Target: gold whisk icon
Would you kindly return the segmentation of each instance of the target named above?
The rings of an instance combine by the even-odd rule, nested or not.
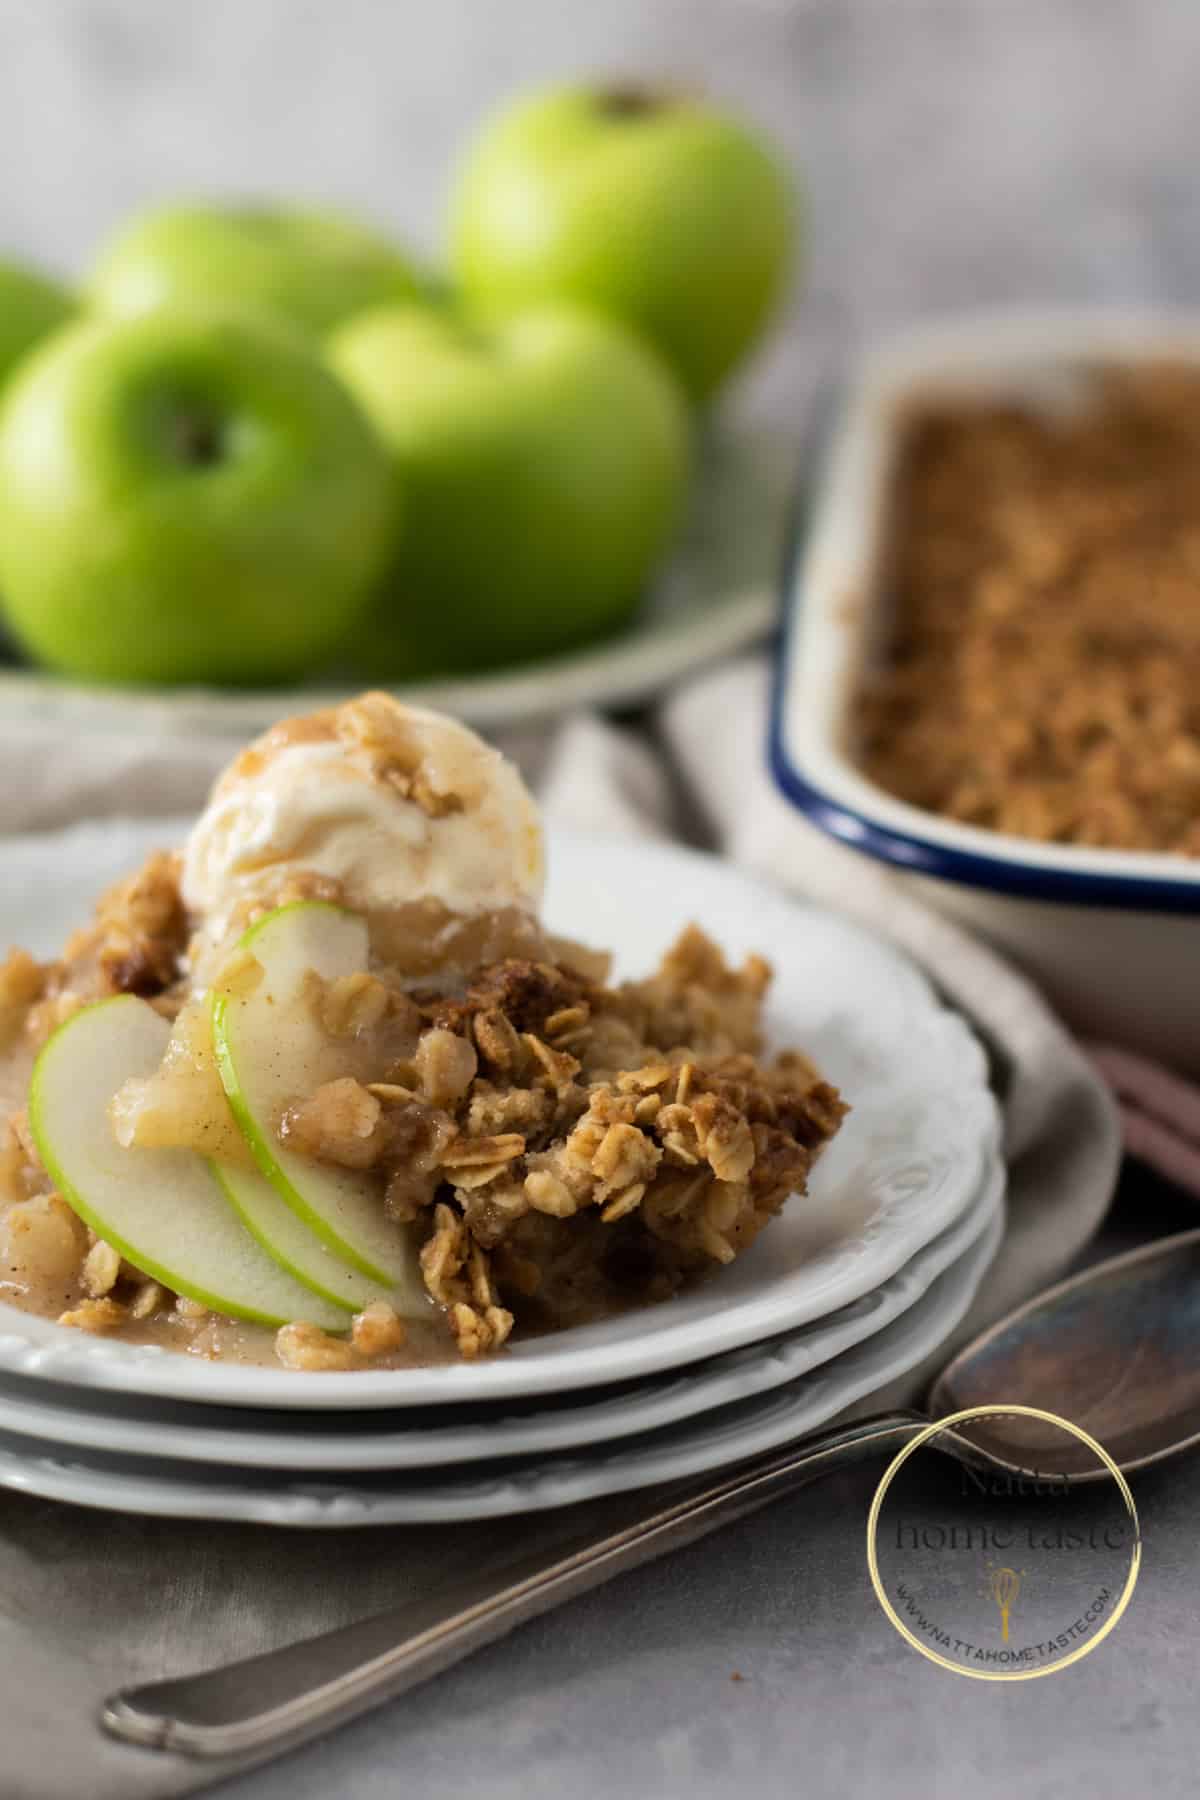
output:
[[[1000,1610],[1001,1616],[1002,1642],[1009,1642],[1009,1621],[1010,1611],[1016,1600],[1021,1586],[1021,1578],[1017,1571],[1009,1567],[1000,1567],[994,1570],[990,1578],[989,1589],[992,1598]]]

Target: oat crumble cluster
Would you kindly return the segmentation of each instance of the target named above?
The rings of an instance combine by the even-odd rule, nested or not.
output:
[[[894,499],[888,580],[895,630],[886,666],[863,687],[856,720],[860,763],[875,782],[908,803],[975,825],[1049,842],[1200,855],[1200,378],[1193,368],[1155,364],[1090,376],[1096,399],[1067,416],[1049,417],[1010,403],[924,410],[911,423]]]
[[[610,986],[605,956],[544,937],[536,955],[508,956],[479,967],[467,979],[417,986],[383,965],[334,982],[308,977],[307,1005],[354,1070],[298,1096],[277,1121],[279,1138],[295,1152],[375,1178],[382,1208],[418,1235],[424,1284],[465,1358],[499,1349],[514,1328],[553,1329],[671,1294],[691,1278],[729,1262],[749,1246],[790,1195],[803,1192],[813,1160],[838,1127],[846,1107],[797,1051],[761,1061],[759,1018],[770,970],[758,957],[733,970],[702,931],[690,926],[647,980]],[[176,1021],[186,1004],[189,919],[179,893],[179,858],[161,853],[101,899],[93,923],[71,939],[60,961],[42,965],[18,950],[0,968],[0,1057],[19,1070],[72,1010],[115,993],[136,993]],[[205,1308],[162,1290],[91,1233],[52,1189],[19,1111],[0,1130],[0,1204],[6,1280],[39,1280],[61,1322],[97,1332],[124,1333],[136,1322],[168,1317],[202,1354],[222,1354]],[[313,1370],[357,1367],[402,1351],[407,1329],[391,1308],[379,1302],[356,1316],[344,1340],[299,1320],[277,1332],[274,1351],[286,1366]],[[180,1144],[196,1129],[185,1106],[174,1123]]]

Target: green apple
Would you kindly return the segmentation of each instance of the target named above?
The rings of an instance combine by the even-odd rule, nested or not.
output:
[[[570,647],[619,626],[631,614],[674,531],[687,487],[690,420],[681,390],[657,357],[621,326],[570,307],[539,308],[486,331],[442,311],[411,306],[377,309],[345,324],[329,341],[330,360],[361,403],[390,453],[404,505],[404,526],[390,570],[361,639],[363,660],[377,676],[401,678],[535,657]]]
[[[375,1300],[392,1300],[390,1284],[369,1278],[339,1258],[293,1211],[261,1173],[214,1161],[209,1165],[227,1200],[248,1231],[279,1266],[325,1300],[350,1312],[361,1310]]]
[[[34,271],[18,264],[0,258],[0,388],[4,385],[17,365],[37,342],[73,317],[77,309],[75,300],[64,287]]]
[[[28,1115],[40,1156],[53,1181],[77,1214],[136,1267],[177,1293],[231,1316],[274,1326],[301,1320],[339,1331],[348,1326],[347,1306],[319,1297],[264,1252],[226,1200],[207,1160],[190,1151],[123,1148],[114,1135],[108,1110],[116,1091],[129,1076],[149,1076],[161,1063],[171,1033],[169,1024],[142,999],[125,995],[79,1011],[53,1034],[34,1065]]]
[[[560,297],[593,306],[636,325],[672,364],[694,398],[704,399],[756,341],[785,288],[795,236],[793,185],[778,157],[740,122],[694,98],[649,87],[559,87],[527,98],[486,125],[464,165],[452,212],[451,258],[463,295],[489,316],[503,316],[532,303]]]
[[[33,656],[64,672],[89,679],[134,682],[268,682],[296,678],[321,662],[357,623],[390,548],[397,503],[386,457],[347,391],[292,333],[239,317],[161,312],[126,321],[89,321],[66,327],[26,361],[7,389],[0,412],[0,586],[12,632]]]
[[[308,332],[322,334],[343,318],[372,305],[411,297],[419,291],[419,279],[411,261],[383,237],[354,220],[336,214],[265,203],[174,205],[149,211],[122,227],[101,253],[88,282],[89,298],[98,309],[123,315],[140,313],[167,304],[236,306],[286,320]]]
[[[251,955],[263,973],[254,986],[232,992],[217,979],[212,994],[213,1043],[220,1075],[233,1112],[259,1168],[295,1216],[340,1258],[374,1281],[384,1284],[395,1308],[420,1317],[429,1308],[411,1235],[385,1215],[377,1184],[365,1175],[319,1163],[290,1150],[278,1137],[277,1126],[288,1105],[344,1071],[337,1067],[336,1054],[309,1007],[304,990],[309,970],[328,981],[367,969],[369,958],[367,926],[360,917],[335,906],[313,902],[284,906],[259,921],[240,939],[237,952]]]

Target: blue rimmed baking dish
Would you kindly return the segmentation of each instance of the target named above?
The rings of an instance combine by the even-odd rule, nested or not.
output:
[[[869,781],[852,758],[851,704],[863,672],[885,645],[888,629],[885,527],[905,421],[923,399],[972,404],[1007,396],[1043,408],[1085,403],[1088,378],[1106,365],[1182,359],[1200,365],[1200,315],[1054,311],[981,316],[907,334],[864,361],[845,401],[803,538],[798,534],[786,584],[783,632],[770,727],[770,761],[779,789],[809,820],[846,845],[888,866],[895,880],[1003,948],[1035,977],[1074,1025],[1200,1072],[1200,862],[1181,856],[1042,843],[963,824],[904,803]]]

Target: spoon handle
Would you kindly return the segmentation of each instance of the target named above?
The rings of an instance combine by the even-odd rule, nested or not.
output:
[[[606,1502],[603,1524],[548,1546],[543,1542],[500,1568],[475,1568],[449,1586],[412,1598],[381,1614],[273,1651],[196,1674],[122,1690],[105,1702],[100,1720],[109,1734],[140,1745],[201,1758],[244,1756],[261,1758],[300,1743],[427,1679],[527,1620],[665,1552],[679,1548],[841,1466],[899,1447],[928,1422],[917,1413],[897,1412],[850,1423],[686,1489],[648,1513],[645,1494],[623,1496],[625,1523],[613,1531],[614,1502]]]

